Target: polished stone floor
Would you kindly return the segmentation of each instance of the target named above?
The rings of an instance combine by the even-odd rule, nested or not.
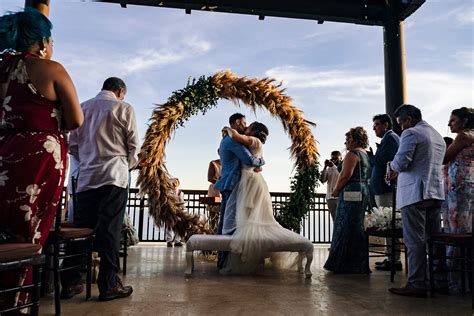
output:
[[[127,276],[123,278],[125,283],[134,286],[134,294],[128,298],[106,302],[97,302],[98,291],[94,283],[92,300],[86,301],[84,293],[62,303],[63,315],[194,315],[371,315],[473,315],[470,297],[440,295],[435,298],[408,298],[392,295],[387,290],[391,285],[388,272],[374,271],[370,276],[362,275],[334,275],[321,269],[328,255],[327,247],[315,246],[315,257],[312,268],[313,274],[312,279],[306,279],[296,272],[277,274],[268,270],[254,276],[222,276],[217,273],[215,263],[197,259],[193,276],[188,279],[184,277],[185,261],[185,248],[166,248],[164,244],[143,244],[130,248]],[[41,300],[40,315],[50,315],[54,313],[53,300],[51,295]],[[394,286],[403,285],[406,275],[402,273],[396,275]]]

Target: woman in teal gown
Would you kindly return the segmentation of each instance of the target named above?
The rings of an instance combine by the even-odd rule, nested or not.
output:
[[[339,198],[334,225],[333,236],[329,256],[324,266],[325,269],[336,273],[344,273],[367,274],[371,272],[369,267],[368,256],[368,248],[367,239],[364,228],[364,217],[369,201],[368,179],[370,179],[371,170],[368,156],[365,150],[368,145],[368,137],[366,131],[361,127],[356,127],[350,129],[346,134],[346,140],[345,144],[348,152],[344,160],[342,169],[332,195]],[[344,192],[351,191],[361,192],[361,201],[344,201]]]

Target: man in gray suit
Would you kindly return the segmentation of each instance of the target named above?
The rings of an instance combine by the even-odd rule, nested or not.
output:
[[[407,285],[401,288],[390,288],[389,291],[394,294],[406,296],[426,297],[426,243],[431,234],[440,231],[440,212],[441,204],[444,199],[444,194],[442,170],[442,164],[446,148],[443,138],[432,126],[422,120],[421,111],[413,105],[401,105],[394,114],[403,131],[401,135],[399,148],[390,166],[393,171],[392,178],[398,174],[397,186],[397,207],[402,210],[403,234],[408,256],[409,271]]]

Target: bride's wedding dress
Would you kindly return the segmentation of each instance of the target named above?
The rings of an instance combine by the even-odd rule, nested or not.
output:
[[[249,274],[255,272],[258,266],[263,263],[266,258],[270,258],[271,266],[283,269],[296,268],[297,252],[293,257],[286,253],[272,253],[268,251],[283,243],[288,244],[295,243],[308,242],[307,239],[281,226],[274,218],[271,197],[266,183],[261,173],[253,171],[254,167],[242,165],[241,178],[237,187],[233,190],[232,195],[236,195],[236,229],[232,237],[231,249],[224,266],[219,272],[225,274]],[[248,147],[253,155],[260,158],[262,154],[262,142],[258,139],[252,136],[252,144]]]

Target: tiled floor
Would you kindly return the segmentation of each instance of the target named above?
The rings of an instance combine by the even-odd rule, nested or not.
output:
[[[473,315],[470,296],[444,296],[440,295],[435,298],[408,298],[392,295],[387,290],[391,285],[388,272],[374,271],[370,276],[362,275],[334,275],[322,269],[328,252],[326,247],[315,246],[312,279],[306,279],[296,272],[281,274],[265,271],[255,276],[222,276],[218,274],[215,263],[196,259],[194,275],[188,279],[184,278],[185,260],[185,248],[166,248],[164,244],[145,244],[130,248],[128,273],[123,282],[134,287],[134,294],[128,298],[106,302],[97,302],[98,290],[93,284],[93,299],[86,302],[84,294],[62,301],[62,315],[69,315],[200,315],[371,315]],[[54,311],[52,295],[41,299],[40,315],[52,315]],[[404,283],[405,274],[396,274],[394,286],[398,286]]]

